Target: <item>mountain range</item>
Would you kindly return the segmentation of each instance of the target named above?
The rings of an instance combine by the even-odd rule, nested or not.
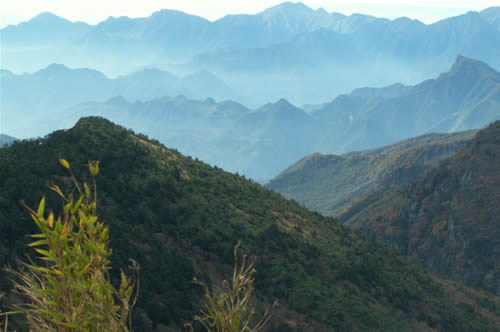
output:
[[[57,196],[47,188],[47,183],[57,184],[65,191],[72,190],[65,171],[58,163],[58,158],[64,157],[71,163],[74,174],[84,179],[87,160],[100,160],[98,215],[110,228],[110,245],[113,250],[111,277],[113,281],[129,263],[128,258],[136,260],[141,266],[140,298],[134,310],[133,323],[136,331],[159,331],[181,328],[202,305],[203,290],[191,282],[194,277],[213,286],[231,274],[233,247],[241,239],[243,253],[256,256],[256,304],[260,312],[276,298],[281,304],[268,328],[273,331],[373,330],[378,331],[455,330],[493,331],[500,326],[499,314],[495,310],[498,299],[431,276],[399,254],[328,218],[312,212],[244,178],[186,157],[154,141],[100,118],[83,118],[71,129],[54,132],[45,138],[17,142],[0,150],[0,233],[0,265],[15,264],[17,258],[29,254],[26,235],[35,232],[35,225],[20,200],[33,207],[46,192],[46,206],[58,213],[61,206]],[[9,292],[11,285],[3,270],[0,274],[0,289],[8,294],[2,301],[19,300]]]
[[[454,154],[464,147],[476,134],[475,130],[446,134],[428,134],[405,140],[376,149],[349,153],[342,155],[323,155],[318,153],[310,154],[292,165],[266,184],[267,188],[279,192],[288,198],[293,199],[312,210],[320,212],[325,215],[338,216],[354,202],[368,192],[397,185],[406,183],[412,178],[437,165],[439,161]]]
[[[276,299],[280,302],[266,331],[500,331],[500,230],[498,222],[500,204],[500,7],[493,7],[427,24],[404,17],[392,20],[357,14],[348,15],[310,8],[301,3],[286,2],[252,15],[229,15],[215,21],[166,8],[143,18],[111,17],[95,25],[69,21],[46,11],[26,22],[1,28],[0,92],[0,266],[19,266],[19,258],[34,259],[34,254],[27,246],[28,236],[37,230],[25,207],[35,207],[43,196],[56,216],[62,208],[59,197],[46,186],[55,183],[68,193],[75,190],[59,160],[65,157],[72,165],[71,173],[85,181],[89,160],[100,160],[101,169],[97,184],[99,217],[110,229],[111,279],[114,284],[132,259],[141,265],[139,298],[132,318],[135,331],[180,331],[204,305],[203,291],[194,278],[214,288],[231,275],[235,243],[242,243],[240,251],[256,262],[255,293],[251,303],[261,315]],[[0,312],[23,300],[13,291],[12,276],[0,269]],[[26,331],[23,319],[14,317],[9,328]]]
[[[56,64],[34,75],[18,75],[2,72],[6,86],[2,102],[4,132],[21,138],[46,134],[56,129],[69,128],[82,116],[96,115],[105,117],[122,125],[142,132],[182,152],[230,171],[243,174],[261,182],[266,182],[303,157],[314,152],[339,154],[357,150],[371,149],[430,132],[449,132],[479,128],[500,118],[500,74],[482,62],[459,56],[449,71],[432,80],[428,80],[414,86],[394,85],[383,88],[361,88],[316,107],[307,113],[283,99],[252,109],[232,101],[194,100],[181,96],[131,102],[122,97],[111,97],[115,90],[106,87],[121,88],[122,93],[134,96],[160,94],[167,90],[169,74],[154,70],[142,71],[136,75],[144,79],[126,77],[109,80],[99,72],[87,70],[73,70]],[[87,98],[110,99],[104,102],[88,102],[64,109],[63,105],[80,102]],[[21,98],[28,87],[33,91],[31,98]]]
[[[312,154],[295,163],[265,186],[312,209],[328,215],[337,216],[341,222],[362,232],[378,241],[394,247],[428,270],[445,278],[456,280],[472,286],[485,289],[495,294],[500,295],[499,230],[496,216],[500,197],[499,157],[500,149],[500,120],[484,129],[450,134],[428,134],[376,149],[340,155],[328,155]]]
[[[43,118],[81,103],[89,101],[105,101],[110,98],[119,95],[133,101],[138,100],[148,100],[169,95],[175,96],[182,95],[192,98],[204,98],[211,97],[221,99],[238,99],[238,94],[218,78],[207,71],[200,71],[180,78],[168,72],[152,68],[140,70],[131,74],[111,79],[100,72],[86,68],[72,69],[60,64],[52,64],[36,73],[19,75],[5,70],[0,70],[0,80],[2,84],[2,115],[3,131],[23,138],[46,134],[40,131],[35,124],[39,118]]]
[[[129,102],[122,97],[115,97],[103,103],[89,102],[56,114],[58,128],[71,127],[81,116],[102,116],[134,130],[141,131],[154,138],[187,154],[223,168],[229,171],[243,174],[257,180],[264,181],[280,171],[285,165],[290,164],[301,156],[310,152],[310,147],[313,143],[313,137],[302,138],[296,134],[302,132],[313,132],[316,124],[306,113],[292,105],[283,99],[276,102],[267,104],[255,110],[251,110],[240,104],[230,101],[217,102],[210,98],[202,101],[192,100],[182,96],[165,97],[146,102]],[[37,121],[37,129],[48,132],[54,128],[54,121],[47,119]]]
[[[427,80],[414,86],[405,86],[398,84],[378,89],[358,89],[347,95],[341,95],[330,103],[310,113],[313,118],[328,125],[329,130],[334,134],[325,137],[324,141],[319,143],[319,146],[330,146],[337,143],[336,152],[346,152],[365,149],[390,144],[398,140],[415,136],[430,132],[450,132],[484,127],[500,117],[500,73],[484,63],[459,55],[450,70],[442,74],[436,79]]]
[[[254,15],[229,15],[213,22],[200,17],[173,10],[160,10],[145,18],[111,17],[96,25],[68,21],[50,13],[43,13],[28,21],[2,28],[2,67],[16,73],[33,72],[52,63],[63,63],[69,66],[94,68],[112,76],[126,75],[131,69],[154,65],[182,76],[200,70],[206,70],[221,78],[225,83],[260,104],[283,97],[297,104],[322,103],[341,93],[345,93],[362,86],[384,86],[397,82],[412,84],[434,77],[445,70],[459,53],[488,63],[496,69],[500,68],[500,49],[490,46],[500,44],[498,6],[479,12],[471,12],[427,25],[419,21],[406,18],[391,20],[358,14],[348,16],[320,9],[314,10],[301,3],[286,2]]]

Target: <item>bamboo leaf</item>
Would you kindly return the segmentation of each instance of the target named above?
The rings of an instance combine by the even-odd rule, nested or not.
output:
[[[35,241],[27,245],[30,247],[34,247],[37,246],[44,245],[48,244],[48,240],[46,239],[41,240]]]
[[[61,158],[60,157],[59,161],[62,166],[67,169],[71,168],[70,167],[70,165],[65,159]]]
[[[34,271],[41,272],[49,274],[52,272],[47,268],[44,268],[44,267],[28,265],[29,268]]]
[[[91,193],[87,183],[85,181],[84,186],[85,193],[87,198],[90,199],[91,197]]]
[[[70,202],[65,205],[63,211],[65,215],[68,213],[70,208],[72,204],[72,199]]]
[[[60,188],[56,185],[51,185],[53,186],[49,186],[50,189],[54,191],[61,197],[64,199],[65,199],[65,197]]]
[[[48,252],[49,251],[43,249],[35,248],[34,250],[38,253],[42,255],[47,257],[51,257],[52,255],[52,254]]]
[[[33,235],[28,235],[29,237],[34,238],[46,238],[46,235],[44,234],[31,234]]]
[[[83,198],[83,196],[80,196],[80,197],[73,207],[72,212],[72,214],[75,214],[78,210],[82,202]]]
[[[51,270],[56,274],[62,277],[63,277],[65,276],[63,272],[59,270],[55,269]]]
[[[54,216],[53,212],[50,212],[49,216],[47,222],[48,220],[49,227],[51,227],[52,228],[54,224]]]
[[[45,207],[45,197],[43,196],[39,204],[38,210],[37,211],[37,215],[39,216],[43,216],[43,214]]]

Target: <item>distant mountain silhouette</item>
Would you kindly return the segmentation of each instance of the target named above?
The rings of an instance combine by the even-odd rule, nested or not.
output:
[[[155,69],[144,69],[131,74],[111,79],[98,71],[87,69],[72,69],[60,64],[53,64],[33,74],[17,75],[4,70],[0,71],[0,78],[2,85],[3,131],[21,137],[46,134],[37,130],[37,126],[31,126],[30,121],[37,122],[39,117],[44,117],[83,102],[90,101],[104,101],[112,97],[120,95],[131,101],[140,100],[148,100],[165,96],[174,96],[182,94],[192,98],[204,98],[211,97],[219,99],[237,98],[237,93],[214,75],[206,71],[197,72],[180,78],[168,72]]]
[[[276,102],[267,104],[255,110],[251,110],[240,104],[231,101],[219,102],[209,99],[202,101],[189,99],[183,96],[159,98],[151,101],[130,103],[123,98],[114,98],[104,103],[84,103],[73,109],[67,110],[58,115],[60,128],[69,127],[82,116],[103,116],[124,126],[140,130],[157,139],[185,153],[230,171],[244,174],[258,180],[264,181],[280,171],[284,166],[293,162],[308,152],[313,144],[317,125],[315,121],[302,110],[292,105],[283,99]],[[38,124],[47,130],[52,126],[50,121],[42,121]]]
[[[230,171],[244,174],[260,181],[267,181],[298,160],[314,152],[340,154],[352,151],[371,149],[430,132],[449,132],[480,128],[500,118],[500,74],[482,62],[459,56],[450,71],[433,80],[428,80],[414,86],[392,85],[385,88],[363,88],[341,96],[307,113],[284,99],[252,109],[231,101],[218,101],[212,98],[193,99],[193,94],[206,90],[215,93],[234,93],[217,78],[205,71],[179,79],[169,73],[154,69],[148,69],[111,80],[98,72],[84,69],[72,70],[60,65],[53,65],[33,75],[17,75],[4,71],[0,73],[5,87],[3,94],[3,131],[18,137],[44,135],[55,129],[71,127],[81,116],[98,115],[106,117],[120,124],[143,132],[183,152]],[[26,91],[33,91],[27,99]]]
[[[40,46],[71,43],[76,41],[92,30],[92,26],[82,22],[71,22],[49,12],[45,12],[40,14],[28,21],[15,25],[10,25],[0,30],[2,37],[2,46],[5,47],[6,45],[21,46],[29,45],[34,46]]]
[[[318,146],[332,146],[337,142],[337,153],[365,149],[392,143],[398,140],[434,131],[443,132],[480,128],[500,118],[500,74],[484,63],[459,55],[450,71],[442,74],[436,79],[425,81],[412,87],[396,85],[380,89],[359,89],[348,95],[342,95],[322,108],[311,112],[312,117],[328,125],[333,134],[325,136],[325,141]]]
[[[154,64],[173,72],[189,72],[207,70],[244,95],[258,100],[259,104],[284,97],[295,104],[320,103],[362,86],[385,86],[398,82],[409,85],[431,78],[444,71],[459,54],[486,62],[496,69],[500,69],[500,48],[490,46],[500,44],[500,31],[498,7],[493,7],[480,12],[471,12],[427,25],[404,17],[392,20],[357,14],[347,16],[339,13],[329,13],[322,9],[314,10],[301,3],[286,2],[253,15],[229,15],[213,22],[200,17],[173,10],[160,10],[145,18],[111,17],[96,25],[68,21],[49,13],[42,14],[29,21],[2,29],[2,67],[17,73],[32,72],[55,62],[74,67],[94,68],[109,75],[116,76],[127,73],[133,68],[143,68]]]

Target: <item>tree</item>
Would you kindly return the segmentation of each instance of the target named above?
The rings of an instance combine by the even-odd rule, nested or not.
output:
[[[57,185],[48,186],[63,199],[63,213],[57,219],[52,211],[46,214],[45,197],[42,198],[36,211],[26,206],[41,233],[29,236],[35,240],[29,244],[36,252],[44,263],[33,262],[23,263],[20,270],[7,269],[16,277],[14,285],[17,292],[27,299],[26,304],[16,306],[16,313],[24,313],[31,331],[129,331],[131,327],[131,310],[137,298],[137,293],[133,294],[135,283],[121,271],[121,282],[118,290],[111,284],[108,272],[111,268],[109,258],[112,251],[108,248],[109,238],[109,229],[98,218],[96,213],[97,203],[96,177],[99,171],[99,162],[89,162],[89,168],[93,182],[93,193],[86,182],[80,183],[76,180],[67,161],[60,158],[60,164],[68,170],[78,195],[65,195]],[[137,264],[132,262],[137,274],[139,270]]]

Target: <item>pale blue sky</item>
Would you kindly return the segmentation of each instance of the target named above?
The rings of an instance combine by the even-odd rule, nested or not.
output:
[[[41,12],[48,11],[73,21],[78,20],[93,24],[101,21],[110,16],[118,16],[141,17],[148,16],[155,11],[165,8],[180,10],[214,20],[228,14],[243,13],[254,14],[284,1],[277,0],[146,0],[0,0],[0,28],[10,24],[15,24],[29,19]],[[378,0],[303,0],[302,2],[314,9],[322,7],[329,12],[335,11],[345,14],[350,14],[354,12],[389,18],[404,16],[418,19],[426,23],[431,23],[446,17],[458,15],[471,10],[481,10],[491,6],[500,5],[498,0]]]

